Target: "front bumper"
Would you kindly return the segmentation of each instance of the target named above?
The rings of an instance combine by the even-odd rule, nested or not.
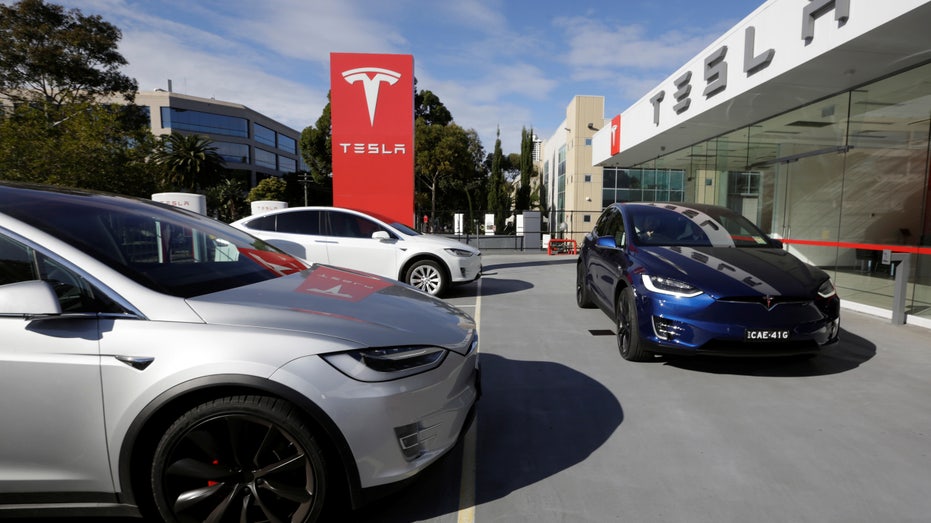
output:
[[[809,301],[802,300],[779,304],[768,308],[759,303],[737,302],[718,302],[706,296],[685,299],[661,297],[651,294],[641,294],[639,306],[640,336],[648,345],[648,350],[660,353],[747,356],[770,356],[817,353],[821,347],[837,342],[839,327],[839,300]],[[749,333],[780,333],[781,335],[765,339],[750,339]]]
[[[480,377],[477,349],[464,356],[450,351],[439,367],[424,373],[393,381],[372,383],[356,381],[344,375],[319,357],[312,356],[292,362],[280,369],[274,378],[308,397],[329,416],[344,438],[350,450],[361,489],[383,486],[411,478],[452,448],[466,425],[480,390]]]
[[[481,277],[482,265],[481,255],[467,257],[458,257],[449,261],[450,274],[452,283],[468,283],[476,280]]]

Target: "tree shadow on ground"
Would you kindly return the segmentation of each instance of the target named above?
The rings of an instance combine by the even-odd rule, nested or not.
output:
[[[584,461],[610,437],[623,421],[623,412],[617,397],[599,382],[562,364],[551,362],[510,360],[496,355],[482,354],[483,396],[478,405],[476,424],[475,505],[503,498],[514,491],[536,483]],[[461,441],[453,450],[424,472],[409,486],[394,496],[377,502],[352,515],[351,521],[395,523],[430,520],[460,510],[460,480],[462,468],[463,446]]]

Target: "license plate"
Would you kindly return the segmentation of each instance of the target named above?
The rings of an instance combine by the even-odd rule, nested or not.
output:
[[[790,331],[783,329],[776,329],[772,330],[747,330],[745,333],[745,341],[764,342],[771,342],[788,341],[790,338]]]

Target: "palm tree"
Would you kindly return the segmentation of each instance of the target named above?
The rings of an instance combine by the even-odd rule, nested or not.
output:
[[[174,132],[172,134],[163,136],[159,145],[152,157],[153,162],[165,168],[165,184],[194,192],[199,185],[202,179],[219,173],[224,164],[224,160],[217,152],[210,139],[199,135],[185,135]]]
[[[225,222],[231,222],[236,220],[243,216],[246,205],[245,195],[248,190],[248,186],[246,182],[239,179],[225,178],[217,184],[210,187],[205,191],[207,199],[208,207],[214,209],[213,217]]]

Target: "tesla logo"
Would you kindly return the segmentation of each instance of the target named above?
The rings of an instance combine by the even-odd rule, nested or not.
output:
[[[768,310],[772,309],[773,303],[773,297],[768,295],[764,297],[765,305]]]
[[[621,125],[621,115],[617,115],[612,118],[611,125],[611,132],[610,141],[611,155],[617,155],[620,151]]]
[[[393,86],[401,77],[400,73],[386,69],[373,67],[363,67],[349,70],[342,72],[342,76],[348,83],[353,84],[362,81],[371,125],[374,126],[374,120],[378,101],[378,97],[381,83],[385,82]]]

